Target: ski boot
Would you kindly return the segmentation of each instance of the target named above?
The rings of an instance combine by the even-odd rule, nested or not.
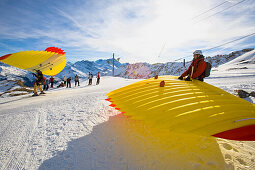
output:
[[[40,96],[36,93],[35,93],[31,96]]]
[[[47,94],[43,91],[39,94],[41,95],[42,94]]]

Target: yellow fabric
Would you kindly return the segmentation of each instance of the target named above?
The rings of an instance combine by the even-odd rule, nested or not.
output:
[[[42,51],[22,51],[20,52],[14,53],[12,54],[8,57],[2,60],[0,60],[2,62],[16,67],[34,72],[37,70],[41,70],[43,74],[51,76],[53,76],[57,74],[61,71],[62,71],[66,64],[66,59],[65,54],[60,54],[52,52]]]
[[[49,75],[52,76],[56,75],[65,68],[66,64],[66,59],[64,56],[64,60],[59,64],[52,68],[52,70],[48,70],[41,72],[45,75]]]
[[[178,80],[177,77],[169,76],[162,76],[157,79],[152,78],[135,83],[108,93],[107,95],[120,111],[134,119],[141,120],[158,128],[178,132],[193,133],[201,135],[213,135],[217,133],[236,128],[255,124],[255,105],[245,100],[239,98],[226,92],[223,90],[203,82],[197,80],[189,81]],[[165,87],[159,87],[160,83],[163,79],[165,82]]]

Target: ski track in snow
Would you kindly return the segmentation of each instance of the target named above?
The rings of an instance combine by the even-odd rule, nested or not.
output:
[[[44,160],[48,159],[54,156],[59,152],[65,150],[69,141],[87,135],[92,131],[93,127],[105,121],[107,121],[109,116],[117,114],[118,112],[107,106],[110,104],[106,100],[106,94],[114,88],[107,86],[105,90],[101,85],[98,86],[91,86],[79,87],[76,89],[56,89],[59,91],[49,92],[45,95],[36,97],[26,97],[22,99],[14,101],[1,102],[0,126],[0,169],[31,169],[38,168]]]

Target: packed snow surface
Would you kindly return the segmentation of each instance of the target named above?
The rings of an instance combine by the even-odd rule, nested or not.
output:
[[[95,85],[95,78],[92,86],[87,86],[88,82],[83,80],[78,87],[66,88],[57,88],[51,89],[44,95],[31,98],[31,94],[27,95],[4,98],[0,98],[0,169],[255,169],[255,142],[232,141],[210,137],[198,136],[189,134],[161,133],[163,136],[155,136],[151,133],[154,129],[141,122],[122,115],[116,110],[108,106],[110,103],[104,100],[107,98],[106,94],[111,91],[141,80],[110,77],[102,77],[100,85]],[[204,81],[207,82],[233,94],[235,89],[242,89],[250,92],[255,90],[255,81],[254,60],[244,66],[248,68],[249,72],[245,69],[239,69],[240,64],[235,65],[244,61],[236,59],[236,61],[221,67],[215,68],[210,77]],[[245,98],[252,103],[255,101],[253,97]]]

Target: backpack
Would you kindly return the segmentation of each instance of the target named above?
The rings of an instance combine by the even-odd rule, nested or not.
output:
[[[39,71],[38,72],[37,78],[38,82],[44,82],[44,78],[42,73],[43,72]]]
[[[203,73],[205,77],[209,77],[210,76],[211,66],[212,68],[211,63],[207,62],[206,62],[206,67],[204,73]]]
[[[206,62],[206,67],[203,73],[201,74],[205,76],[205,77],[209,77],[210,76],[211,68],[212,67],[211,64],[212,63]],[[200,61],[198,61],[197,66],[198,68],[198,65]]]

